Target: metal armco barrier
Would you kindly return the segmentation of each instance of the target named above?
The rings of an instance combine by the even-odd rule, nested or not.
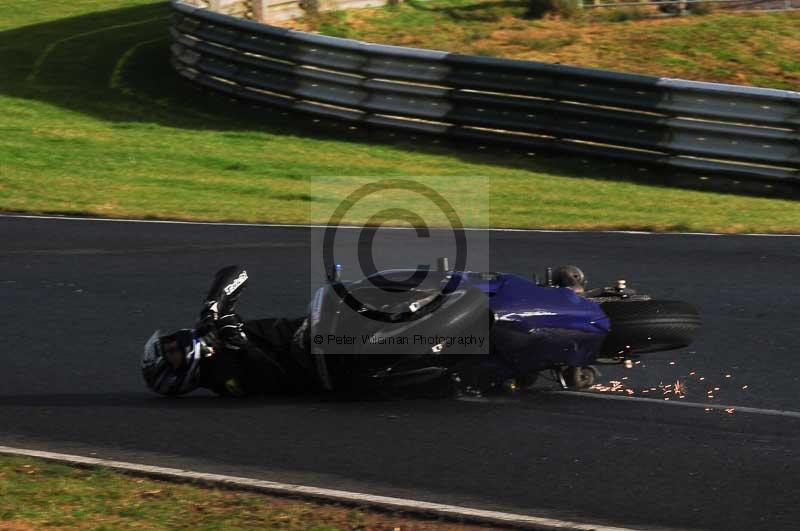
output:
[[[493,142],[511,143],[527,150],[546,149],[653,164],[734,178],[800,184],[800,92],[678,80],[533,62],[472,56],[367,43],[285,29],[224,15],[174,1],[172,61],[179,74],[199,84],[242,99],[331,118],[415,132],[439,134],[480,143]]]

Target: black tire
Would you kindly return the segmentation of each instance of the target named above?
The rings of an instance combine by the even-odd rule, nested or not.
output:
[[[599,379],[600,375],[598,370],[590,366],[584,367],[569,367],[564,369],[562,373],[565,382],[568,388],[574,390],[582,390],[587,389],[595,384]]]
[[[640,300],[629,301],[622,300],[602,303],[601,308],[610,319],[611,331],[605,340],[602,350],[602,356],[614,356],[622,354],[638,354],[683,348],[691,344],[702,324],[697,310],[691,304],[680,301]]]

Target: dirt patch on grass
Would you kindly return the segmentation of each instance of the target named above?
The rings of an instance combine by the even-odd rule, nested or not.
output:
[[[0,531],[32,531],[36,528],[22,521],[13,520],[11,521],[0,521]]]

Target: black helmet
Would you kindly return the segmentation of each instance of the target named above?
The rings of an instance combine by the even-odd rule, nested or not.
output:
[[[160,329],[156,331],[145,344],[142,362],[142,374],[149,388],[158,393],[165,395],[178,395],[190,392],[199,386],[199,376],[200,362],[205,352],[202,340],[196,337],[194,331],[190,329],[183,329],[168,335],[161,335]]]

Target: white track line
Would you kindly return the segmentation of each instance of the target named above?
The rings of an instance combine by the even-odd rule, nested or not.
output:
[[[580,523],[541,517],[475,509],[420,501],[327,489],[239,477],[190,471],[72,455],[0,446],[0,454],[31,457],[80,466],[102,467],[133,474],[174,481],[195,482],[230,488],[237,488],[279,495],[288,495],[349,504],[442,517],[492,525],[511,526],[528,529],[568,531],[634,531],[629,528],[613,527]]]
[[[736,412],[741,413],[748,413],[772,416],[778,416],[796,418],[800,418],[800,412],[792,411],[768,409],[729,405],[689,402],[677,400],[671,400],[667,401],[650,398],[630,396],[597,393],[577,391],[553,391],[552,394],[558,394],[598,399],[643,402],[657,404],[695,408],[711,409],[723,411],[732,409]]]
[[[133,223],[186,225],[228,226],[235,227],[266,227],[291,229],[296,228],[328,228],[326,224],[287,224],[267,223],[215,222],[166,220],[147,220],[123,218],[107,218],[49,215],[13,214],[0,214],[0,218],[39,219],[50,220]],[[665,235],[694,236],[743,236],[800,238],[800,234],[735,233],[737,234],[697,232],[658,232],[627,230],[584,230],[550,229],[499,228],[465,227],[465,231],[517,232],[521,233],[590,234],[619,234],[661,236]],[[417,230],[412,227],[404,227],[382,226],[381,230]],[[339,229],[362,229],[362,226],[340,225]]]

